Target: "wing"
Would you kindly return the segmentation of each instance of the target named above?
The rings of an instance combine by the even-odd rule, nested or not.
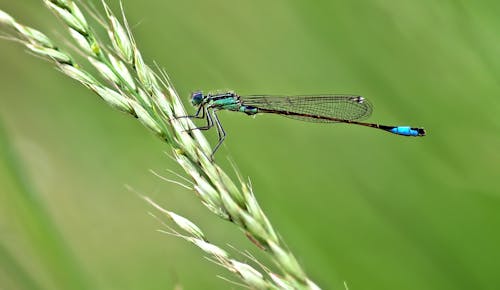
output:
[[[361,120],[366,118],[372,114],[372,106],[369,101],[362,97],[350,95],[332,95],[276,96],[240,96],[242,105],[255,107],[259,109],[275,111],[278,115],[281,111],[287,117],[312,122],[337,122],[332,120],[318,118],[318,117],[335,118],[345,120]],[[290,112],[298,114],[297,115],[289,114]],[[309,118],[307,115],[315,116]]]

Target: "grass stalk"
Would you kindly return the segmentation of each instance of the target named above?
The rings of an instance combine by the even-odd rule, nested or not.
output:
[[[35,281],[35,280],[25,268],[20,264],[15,256],[0,242],[0,281],[2,281],[2,286],[6,288],[9,284],[11,288],[18,289],[35,290],[43,289],[43,287]]]
[[[17,191],[15,195],[11,194],[8,199],[2,199],[10,204],[8,205],[15,209],[16,217],[21,223],[30,245],[40,256],[38,257],[44,267],[44,274],[48,275],[55,285],[62,289],[89,289],[89,281],[85,275],[78,261],[76,260],[57,227],[54,223],[46,207],[39,198],[39,195],[28,176],[19,156],[10,142],[7,134],[1,123],[0,125],[0,159],[5,165]],[[7,252],[9,248],[1,248],[0,259],[3,263],[8,258],[12,260],[15,259],[15,255]],[[21,270],[23,266],[9,262],[10,272],[14,272],[17,269]],[[31,278],[24,281],[29,282]]]
[[[212,150],[203,134],[197,130],[189,131],[194,125],[188,118],[176,118],[187,115],[180,99],[172,84],[163,70],[156,71],[146,64],[132,35],[122,9],[121,21],[103,1],[105,19],[101,22],[108,35],[111,45],[101,42],[89,25],[87,20],[77,4],[70,0],[43,0],[46,6],[60,18],[90,63],[100,73],[99,78],[92,75],[68,53],[61,50],[46,35],[39,31],[19,23],[11,16],[0,10],[0,22],[14,29],[17,33],[18,40],[34,53],[52,61],[63,73],[76,80],[94,92],[110,105],[137,118],[142,124],[171,146],[174,158],[192,179],[193,183],[192,188],[205,206],[212,212],[221,218],[234,224],[242,230],[249,239],[261,249],[265,250],[281,271],[280,275],[273,274],[277,281],[281,281],[284,289],[320,289],[308,277],[294,256],[279,237],[257,201],[250,184],[240,179],[235,183],[210,157]],[[264,283],[262,287],[252,286],[261,289],[267,289]]]

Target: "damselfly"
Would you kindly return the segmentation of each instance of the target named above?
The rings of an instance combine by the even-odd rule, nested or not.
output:
[[[254,115],[258,113],[270,113],[304,121],[323,123],[343,123],[359,125],[383,130],[397,135],[406,136],[425,136],[426,132],[423,128],[417,128],[406,126],[391,126],[372,123],[360,122],[362,120],[370,116],[372,112],[372,106],[368,100],[360,96],[348,95],[315,95],[293,96],[275,96],[261,95],[241,96],[231,92],[204,95],[202,92],[194,92],[191,96],[191,101],[192,105],[198,108],[195,115],[184,117],[206,119],[208,123],[204,126],[192,129],[207,130],[216,125],[219,139],[212,153],[212,157],[223,142],[226,136],[225,132],[218,117],[216,112],[220,110],[226,110],[240,112],[250,115]]]

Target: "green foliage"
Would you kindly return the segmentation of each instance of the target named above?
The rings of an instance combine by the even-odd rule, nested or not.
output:
[[[375,106],[372,122],[424,126],[429,135],[420,139],[409,139],[353,126],[309,124],[272,116],[248,118],[239,114],[220,113],[229,136],[217,156],[222,161],[229,154],[244,176],[250,176],[258,200],[311,278],[325,289],[343,289],[343,280],[352,289],[496,289],[498,284],[500,224],[498,173],[500,136],[499,105],[498,6],[497,2],[417,1],[201,1],[129,1],[123,2],[130,24],[148,64],[154,59],[166,67],[182,97],[197,89],[209,90],[229,88],[243,94],[354,93],[368,98]],[[181,283],[186,289],[227,289],[227,283],[213,278],[223,271],[200,259],[200,252],[182,242],[154,233],[157,223],[145,214],[150,208],[121,186],[127,183],[142,192],[151,192],[155,201],[195,221],[219,246],[229,241],[238,248],[254,248],[234,228],[211,216],[186,189],[160,181],[148,173],[149,167],[159,171],[177,166],[161,153],[166,147],[135,122],[100,103],[89,92],[51,69],[48,64],[27,56],[15,43],[1,42],[0,79],[2,90],[0,112],[16,157],[25,169],[23,182],[29,183],[45,213],[41,223],[51,223],[60,234],[50,233],[52,240],[63,236],[64,262],[76,265],[83,277],[72,277],[75,286],[80,278],[96,289],[161,289]],[[26,289],[67,289],[66,284],[56,284],[49,272],[62,266],[55,256],[43,258],[52,246],[29,237],[20,212],[11,202],[23,194],[2,152],[0,177],[1,211],[0,260],[1,274],[12,279],[0,279],[0,287]],[[51,33],[60,25],[38,0],[4,2],[0,8],[32,26]],[[216,142],[214,132],[206,133],[211,143]],[[113,11],[118,11],[120,5],[111,2]],[[48,269],[42,262],[58,265]],[[37,217],[28,223],[36,226]]]

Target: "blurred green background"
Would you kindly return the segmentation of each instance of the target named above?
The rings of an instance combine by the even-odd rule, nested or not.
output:
[[[500,1],[431,0],[371,1],[326,0],[322,1],[124,0],[126,13],[145,58],[163,65],[186,102],[191,90],[233,89],[241,94],[286,94],[351,93],[366,96],[376,106],[371,121],[389,124],[424,126],[429,136],[422,138],[404,138],[357,126],[312,124],[273,116],[248,117],[228,111],[220,114],[229,138],[217,156],[226,170],[231,171],[227,156],[234,160],[242,174],[251,178],[257,198],[288,245],[313,279],[325,289],[342,289],[345,280],[350,289],[500,289],[500,153],[500,33]],[[169,148],[132,118],[111,109],[85,88],[53,69],[52,65],[31,56],[17,43],[0,41],[0,289],[170,289],[179,284],[185,289],[237,289],[215,275],[232,276],[202,257],[201,251],[181,240],[154,232],[160,225],[146,213],[152,209],[123,185],[127,184],[152,197],[162,205],[192,219],[204,229],[209,238],[220,245],[231,244],[240,249],[257,250],[236,228],[210,214],[190,191],[162,181],[147,171],[151,168],[167,176],[166,169],[182,170],[163,153]],[[68,34],[39,0],[14,1],[0,0],[0,7],[23,23],[36,27],[61,40]],[[206,132],[211,142],[216,142],[216,132]],[[108,1],[117,12],[118,1]]]

